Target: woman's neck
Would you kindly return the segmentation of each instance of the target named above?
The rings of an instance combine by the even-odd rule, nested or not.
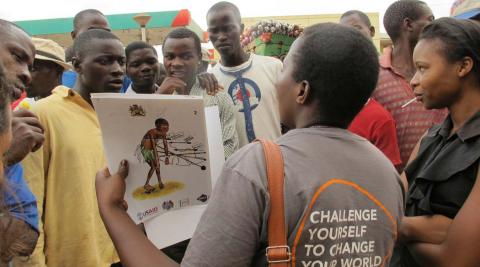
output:
[[[470,86],[461,90],[464,92],[455,103],[448,107],[452,121],[453,125],[451,133],[455,133],[473,116],[480,111],[480,86]]]

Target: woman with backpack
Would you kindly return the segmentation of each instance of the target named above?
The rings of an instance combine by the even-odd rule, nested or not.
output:
[[[245,146],[227,160],[213,191],[207,207],[187,249],[181,266],[265,266],[269,263],[277,262],[276,266],[365,266],[387,266],[396,238],[398,225],[403,213],[403,187],[395,168],[383,154],[366,140],[349,132],[347,127],[369,98],[377,82],[379,67],[376,49],[370,41],[355,29],[331,23],[312,25],[295,42],[285,59],[281,77],[276,86],[282,122],[293,129],[273,143],[266,141]],[[178,265],[154,246],[135,225],[125,211],[124,197],[128,163],[123,161],[117,174],[111,175],[105,170],[98,173],[96,183],[100,212],[124,266],[174,266]]]

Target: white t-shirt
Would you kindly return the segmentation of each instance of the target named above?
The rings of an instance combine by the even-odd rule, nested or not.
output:
[[[125,94],[138,94],[133,90],[132,85],[131,83],[127,89],[126,88]]]
[[[239,146],[242,147],[257,138],[265,138],[273,140],[277,138],[281,135],[277,93],[275,88],[275,84],[279,78],[282,67],[281,61],[275,58],[251,54],[248,61],[236,67],[224,67],[219,62],[211,71],[216,77],[227,93],[231,96],[237,111],[237,131],[239,139]],[[244,106],[248,107],[244,113]]]

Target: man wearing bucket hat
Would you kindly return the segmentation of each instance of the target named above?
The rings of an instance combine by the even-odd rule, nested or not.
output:
[[[478,21],[480,21],[480,0],[456,0],[453,4],[451,10],[451,16],[458,19],[470,19]]]
[[[48,39],[32,38],[36,50],[34,62],[31,71],[32,79],[31,83],[26,90],[27,92],[27,97],[37,99],[44,98],[50,95],[52,90],[56,87],[61,84],[61,78],[64,71],[71,69],[70,65],[66,63],[64,50],[60,45],[53,41]]]

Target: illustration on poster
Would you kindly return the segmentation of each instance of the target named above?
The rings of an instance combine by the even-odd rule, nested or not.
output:
[[[154,121],[155,128],[149,129],[142,138],[135,152],[140,163],[144,162],[150,167],[147,175],[145,184],[141,193],[150,194],[158,189],[158,192],[165,190],[162,195],[183,189],[184,185],[181,183],[173,181],[164,184],[162,180],[161,169],[161,164],[181,166],[194,166],[198,167],[202,170],[206,170],[205,161],[206,163],[206,152],[203,148],[203,144],[199,143],[193,143],[194,139],[191,135],[185,136],[184,132],[179,132],[173,133],[169,132],[170,128],[169,122],[164,118],[159,118]],[[150,181],[155,171],[158,182],[157,186],[150,185]],[[137,196],[139,192],[135,190]]]

